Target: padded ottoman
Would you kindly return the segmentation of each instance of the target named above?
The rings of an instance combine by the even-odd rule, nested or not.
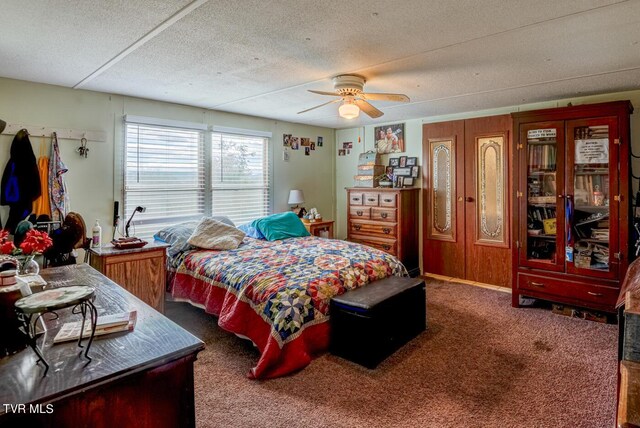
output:
[[[426,329],[426,294],[424,281],[419,278],[389,277],[347,292],[332,299],[330,305],[331,328],[330,339],[330,352],[372,369],[403,345]]]

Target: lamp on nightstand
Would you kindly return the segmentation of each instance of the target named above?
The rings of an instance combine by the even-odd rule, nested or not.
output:
[[[0,119],[0,132],[1,134],[4,130],[6,126],[6,122]]]
[[[304,196],[302,190],[290,190],[288,201],[288,205],[297,205],[291,209],[298,217],[302,217],[306,212],[305,208],[299,207],[299,203],[300,204],[304,203]]]

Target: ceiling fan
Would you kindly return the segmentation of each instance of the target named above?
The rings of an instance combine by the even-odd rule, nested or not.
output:
[[[360,110],[372,118],[376,118],[381,117],[384,113],[368,102],[371,101],[377,101],[410,102],[409,97],[403,94],[379,93],[367,93],[363,92],[365,80],[362,76],[356,75],[340,75],[333,78],[335,92],[331,92],[311,90],[308,91],[316,94],[333,96],[339,98],[299,112],[298,114],[304,113],[329,104],[340,102],[342,103],[338,110],[341,117],[348,119],[353,119],[359,116]]]

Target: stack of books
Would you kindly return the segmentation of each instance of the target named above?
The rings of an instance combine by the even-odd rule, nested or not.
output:
[[[95,333],[96,337],[113,333],[129,331],[133,330],[135,326],[138,312],[133,311],[115,314],[98,316]],[[54,344],[68,341],[77,340],[80,336],[80,332],[82,321],[78,321],[64,324],[55,337],[53,341]],[[90,320],[86,320],[83,335],[84,339],[90,337],[92,328]]]

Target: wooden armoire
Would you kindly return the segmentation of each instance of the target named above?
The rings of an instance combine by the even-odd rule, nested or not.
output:
[[[630,115],[634,109],[629,101],[610,102],[513,113],[515,160],[514,168],[515,198],[513,222],[513,306],[519,306],[521,295],[613,313],[622,282],[630,260],[634,257],[630,236],[631,201],[630,180]]]
[[[512,185],[511,168],[512,163],[511,136],[512,121],[509,115],[496,116],[429,124],[423,124],[423,267],[425,272],[507,287],[511,287],[512,268],[510,242],[510,197]]]

